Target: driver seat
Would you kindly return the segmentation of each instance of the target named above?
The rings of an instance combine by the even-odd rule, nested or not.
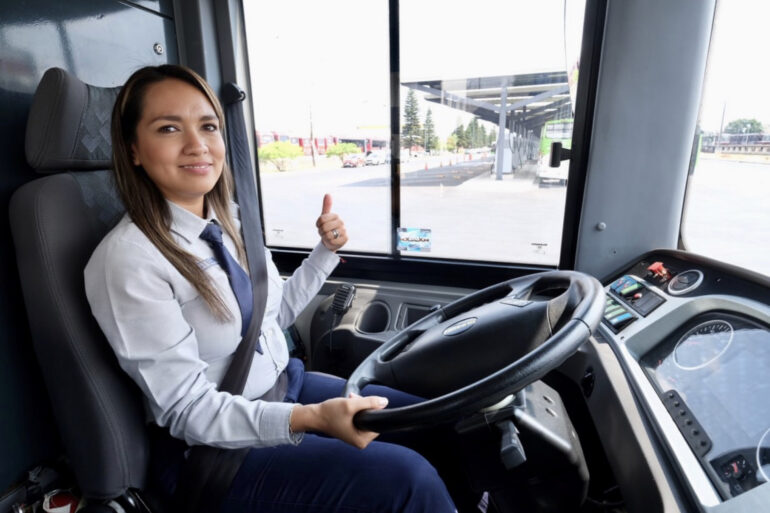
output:
[[[34,347],[47,388],[66,455],[83,495],[92,500],[114,500],[126,511],[148,511],[137,491],[145,487],[149,457],[149,440],[140,390],[119,367],[116,358],[92,315],[84,290],[83,270],[94,248],[123,215],[123,206],[114,188],[111,168],[110,118],[118,88],[104,88],[88,85],[61,69],[53,68],[46,71],[34,95],[26,129],[25,151],[28,163],[39,173],[47,176],[27,183],[15,192],[10,202],[10,218],[17,261]]]

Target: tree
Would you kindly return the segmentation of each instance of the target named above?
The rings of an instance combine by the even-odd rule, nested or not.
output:
[[[727,124],[724,130],[725,133],[734,134],[763,133],[763,125],[756,119],[741,118],[741,119],[734,120]]]
[[[357,153],[361,152],[361,148],[354,143],[339,143],[331,146],[327,149],[326,153],[327,157],[338,156],[342,160],[345,154]]]
[[[466,129],[461,124],[451,133],[456,136],[456,148],[468,148],[470,147]]]
[[[414,146],[422,144],[422,131],[419,118],[419,109],[416,96],[414,90],[410,89],[407,95],[404,111],[404,123],[402,129],[402,145],[410,150]]]
[[[446,149],[451,152],[454,152],[457,148],[457,143],[458,139],[456,134],[454,133],[453,133],[447,138],[446,143]]]
[[[302,148],[298,145],[287,142],[276,141],[268,144],[258,149],[258,158],[262,161],[272,162],[278,171],[285,171],[288,167],[289,161],[304,154]]]
[[[490,146],[495,145],[497,140],[497,131],[493,128],[492,127],[487,135],[487,145]]]
[[[433,149],[437,149],[438,143],[432,118],[432,114],[431,109],[428,109],[426,115],[424,125],[424,145],[425,151],[430,151]]]
[[[474,117],[468,125],[465,132],[468,145],[466,148],[475,148],[479,146],[479,127],[478,123],[477,118]]]

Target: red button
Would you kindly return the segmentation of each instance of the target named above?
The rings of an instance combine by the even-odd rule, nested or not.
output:
[[[655,262],[649,266],[648,266],[647,270],[653,273],[656,277],[660,277],[666,279],[670,277],[669,271],[667,270],[662,262]]]

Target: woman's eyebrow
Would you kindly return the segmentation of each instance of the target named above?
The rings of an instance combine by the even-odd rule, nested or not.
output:
[[[149,121],[149,124],[152,124],[158,121],[170,121],[181,122],[182,120],[183,119],[179,116],[173,115],[162,115],[154,118]]]
[[[182,116],[172,115],[161,115],[156,117],[149,121],[149,125],[158,121],[167,121],[182,122]],[[208,114],[200,116],[199,121],[206,121],[219,120],[215,115]]]

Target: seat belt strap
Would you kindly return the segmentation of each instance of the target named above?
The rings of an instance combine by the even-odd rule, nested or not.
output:
[[[247,330],[232,359],[219,390],[238,395],[243,392],[259,337],[266,305],[268,289],[267,270],[256,178],[252,165],[243,110],[245,94],[235,83],[227,83],[223,89],[229,157],[240,211],[241,227],[253,292],[254,301],[252,318]],[[229,450],[205,446],[194,446],[190,451],[178,481],[173,500],[177,510],[193,513],[217,511],[250,448]]]
[[[225,107],[228,148],[240,213],[242,235],[246,252],[253,292],[254,306],[251,322],[244,337],[249,343],[249,347],[244,347],[243,341],[239,346],[219,389],[239,395],[243,391],[254,354],[256,343],[261,333],[262,322],[266,306],[268,289],[267,268],[260,211],[260,204],[256,186],[256,180],[249,148],[245,119],[243,111],[245,94],[235,83],[229,83],[224,86],[223,95]]]

